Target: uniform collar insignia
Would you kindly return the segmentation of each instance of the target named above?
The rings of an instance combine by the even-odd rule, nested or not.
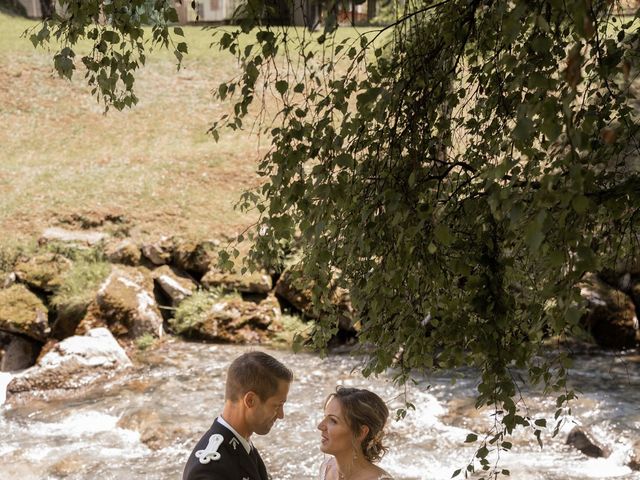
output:
[[[219,434],[213,434],[209,439],[208,443],[205,449],[196,451],[195,455],[199,460],[201,464],[208,464],[212,460],[217,461],[221,458],[221,454],[217,451],[220,446],[224,440],[223,436]]]
[[[229,441],[230,445],[232,445],[233,449],[236,450],[236,449],[239,444],[239,442],[235,436]]]

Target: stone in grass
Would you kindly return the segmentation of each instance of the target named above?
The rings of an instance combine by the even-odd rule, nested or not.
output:
[[[175,240],[175,246],[172,258],[172,263],[178,268],[199,278],[208,271],[217,263],[217,253],[220,243],[218,240],[207,240],[200,242],[196,242],[185,240]]]
[[[174,245],[173,240],[168,237],[162,237],[157,241],[143,244],[141,249],[142,251],[142,255],[154,265],[162,265],[170,263],[172,257]]]
[[[233,272],[223,272],[216,268],[211,268],[204,276],[201,280],[203,287],[211,289],[220,288],[226,291],[236,291],[244,293],[267,294],[273,289],[272,277],[265,272],[256,272],[244,274]]]
[[[156,284],[168,298],[171,302],[171,306],[176,307],[186,298],[191,296],[197,290],[198,286],[194,280],[186,274],[181,272],[166,265],[153,270],[152,275]]]
[[[0,290],[0,330],[12,333],[23,335],[41,342],[45,342],[50,332],[48,324],[48,311],[46,307],[40,299],[23,285],[16,284],[7,289]]]
[[[30,258],[25,261],[19,262],[14,266],[14,271],[18,280],[33,288],[47,292],[54,292],[59,288],[63,281],[64,274],[71,268],[72,262],[61,254],[47,253]]]
[[[83,230],[83,231],[65,229],[58,227],[52,227],[44,230],[39,240],[39,244],[50,242],[57,242],[93,246],[107,239],[109,236],[106,232],[90,231]]]
[[[115,243],[109,244],[105,249],[105,254],[109,262],[133,266],[139,265],[142,255],[141,250],[137,244],[131,239],[124,239]]]

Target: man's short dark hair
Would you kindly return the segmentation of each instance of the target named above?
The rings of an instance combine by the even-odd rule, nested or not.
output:
[[[278,389],[278,384],[281,380],[290,383],[293,379],[293,372],[272,356],[260,351],[252,351],[244,354],[235,359],[228,368],[225,393],[225,400],[236,401],[243,397],[247,392],[252,391],[263,401],[274,395]]]

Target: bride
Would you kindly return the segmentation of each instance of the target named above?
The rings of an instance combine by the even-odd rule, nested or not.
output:
[[[393,480],[391,476],[381,468],[374,464],[386,453],[387,449],[382,443],[383,432],[389,413],[387,406],[379,396],[365,389],[339,387],[326,400],[324,408],[324,417],[317,427],[321,432],[321,452],[332,455],[321,464],[319,480]]]

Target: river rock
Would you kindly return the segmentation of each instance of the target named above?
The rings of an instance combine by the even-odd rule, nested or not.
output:
[[[14,268],[15,273],[19,281],[28,285],[33,288],[48,292],[53,292],[59,288],[62,283],[62,277],[71,266],[72,262],[62,255],[51,253],[47,253],[33,257],[26,261],[22,261],[17,263]]]
[[[12,395],[28,392],[40,391],[77,389],[88,385],[110,374],[132,366],[131,362],[122,348],[106,328],[98,328],[89,331],[86,335],[69,337],[56,345],[38,360],[35,366],[13,377],[7,388],[8,398]]]
[[[208,240],[201,242],[196,242],[181,240],[176,240],[172,259],[172,263],[179,269],[194,275],[199,278],[207,272],[217,261],[217,252],[220,242],[217,240]]]
[[[296,309],[308,316],[312,318],[316,316],[312,309],[311,285],[298,275],[300,274],[292,269],[286,269],[281,275],[278,280],[275,287],[275,294],[290,304]]]
[[[177,307],[185,298],[189,297],[197,290],[198,286],[196,282],[186,274],[178,271],[166,265],[152,271],[153,278],[156,284],[170,300],[173,307]]]
[[[88,465],[85,455],[84,457],[81,452],[78,452],[67,456],[52,465],[48,470],[49,478],[62,479],[79,475],[84,473],[91,468],[89,463]]]
[[[636,471],[640,471],[640,440],[636,440],[632,445],[629,460],[627,464],[632,470]]]
[[[591,333],[598,345],[604,348],[632,348],[636,346],[636,335],[638,328],[638,320],[636,314],[635,306],[630,297],[621,291],[611,287],[594,275],[589,275],[580,285],[582,297],[588,301],[588,312],[582,320],[583,325]]]
[[[4,372],[22,370],[33,366],[39,354],[42,344],[32,339],[18,335],[10,335],[10,341],[4,348],[4,353],[2,356],[0,364],[0,371]]]
[[[209,289],[220,288],[226,291],[236,291],[246,293],[267,294],[272,290],[273,286],[271,276],[264,272],[256,272],[243,274],[232,272],[224,272],[216,268],[212,268],[202,277],[201,282],[202,286]]]
[[[141,270],[123,266],[114,268],[97,293],[96,299],[89,307],[87,314],[78,327],[77,333],[81,334],[96,326],[106,326],[117,336],[126,336],[130,338],[136,338],[144,334],[150,334],[156,336],[162,336],[163,330],[163,320],[153,293],[153,280]]]
[[[141,250],[135,242],[130,239],[124,239],[118,242],[108,245],[105,249],[105,254],[109,262],[114,263],[118,263],[126,265],[135,266],[139,265],[142,255]]]
[[[636,312],[640,312],[640,276],[631,277],[630,295],[636,307]]]
[[[608,457],[611,451],[607,448],[598,444],[584,428],[576,426],[569,433],[565,443],[572,446],[586,455],[593,458]]]
[[[86,304],[80,303],[73,303],[66,305],[62,304],[57,306],[55,319],[51,327],[51,336],[58,340],[62,340],[75,334],[79,324],[86,315],[91,302]]]
[[[257,304],[253,302],[248,302],[238,298],[233,298],[215,303],[205,317],[184,332],[186,336],[209,341],[245,344],[246,343],[262,343],[268,340],[273,333],[282,330],[281,315],[277,299],[273,296],[269,296],[264,300]]]
[[[23,285],[17,284],[7,289],[0,290],[0,329],[7,332],[21,334],[39,341],[44,342],[49,335],[50,331],[48,324],[48,310],[40,299]]]
[[[300,277],[298,272],[293,269],[287,269],[282,274],[278,280],[275,287],[275,294],[301,312],[306,316],[310,318],[318,318],[318,312],[313,309],[312,296],[312,287],[311,282]],[[330,301],[334,309],[333,313],[337,315],[339,330],[351,334],[356,332],[354,325],[354,313],[348,289],[340,287],[333,287]]]
[[[140,441],[153,450],[159,450],[171,446],[181,439],[186,437],[187,433],[185,429],[177,425],[164,422],[156,411],[148,408],[144,408],[125,413],[120,419],[117,424],[119,428],[136,431],[140,434]]]
[[[174,245],[172,239],[168,237],[163,237],[155,242],[142,244],[142,255],[155,265],[164,265],[170,263],[172,257]]]

